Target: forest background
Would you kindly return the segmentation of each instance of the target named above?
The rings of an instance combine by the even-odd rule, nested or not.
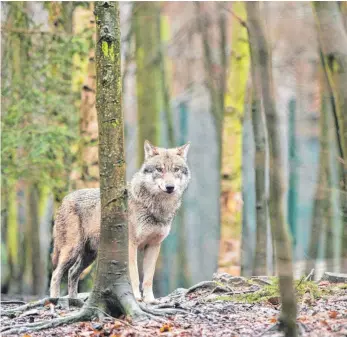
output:
[[[216,270],[224,271],[234,275],[273,275],[275,268],[268,208],[269,168],[267,135],[261,131],[262,121],[256,119],[252,81],[245,4],[241,2],[121,2],[123,108],[125,121],[127,176],[131,177],[143,160],[143,143],[146,138],[157,145],[170,147],[191,141],[189,161],[192,172],[192,180],[169,237],[165,240],[156,272],[155,293],[159,295],[209,279]],[[2,293],[40,295],[47,293],[52,266],[50,260],[53,216],[62,199],[68,192],[79,188],[99,187],[97,123],[95,104],[95,22],[92,2],[2,2],[1,10],[2,148],[1,261]],[[319,22],[311,2],[266,2],[261,5],[270,50],[276,105],[280,117],[277,127],[281,130],[286,201],[286,218],[291,234],[296,277],[315,268],[317,279],[325,271],[347,271],[346,212],[343,208],[347,192],[343,176],[346,165],[346,137],[343,118],[347,100],[341,100],[343,81],[339,76],[347,63],[341,56],[346,55],[347,6],[345,2],[335,3],[335,10]],[[83,274],[80,290],[89,290],[92,284],[93,266]],[[325,42],[327,37],[333,42],[328,54]]]

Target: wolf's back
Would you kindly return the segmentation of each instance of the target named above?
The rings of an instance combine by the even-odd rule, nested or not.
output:
[[[88,189],[83,189],[75,191],[69,194],[64,198],[60,207],[57,212],[53,230],[54,247],[52,257],[53,268],[55,268],[58,262],[59,256],[62,253],[70,251],[77,247],[73,246],[84,244],[88,240],[90,235],[97,234],[99,233],[99,218],[100,192],[99,188],[92,188]],[[96,228],[89,228],[92,226]]]

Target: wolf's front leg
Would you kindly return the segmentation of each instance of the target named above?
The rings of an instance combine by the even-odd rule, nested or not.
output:
[[[139,277],[137,261],[137,249],[138,249],[137,245],[129,241],[129,273],[133,291],[135,297],[137,301],[141,300],[141,294],[139,288]]]
[[[158,245],[147,246],[144,251],[144,256],[143,267],[144,271],[143,286],[143,292],[144,302],[149,303],[155,303],[156,301],[153,294],[153,290],[152,288],[153,284],[153,280],[155,269],[156,262],[160,251],[160,244]]]

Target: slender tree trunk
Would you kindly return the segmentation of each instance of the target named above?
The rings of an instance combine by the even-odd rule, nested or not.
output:
[[[9,288],[10,292],[17,293],[21,291],[21,280],[19,266],[19,244],[18,235],[19,231],[18,226],[17,201],[17,197],[16,184],[7,185],[6,205],[7,203],[7,223],[6,221],[7,229],[6,238],[7,256],[8,260],[11,283],[9,284]]]
[[[205,5],[198,1],[197,0],[194,4],[196,8],[196,13],[197,27],[202,39],[203,56],[203,60],[206,76],[206,81],[211,103],[211,113],[215,128],[216,141],[218,152],[218,162],[217,169],[219,174],[218,185],[218,195],[221,196],[221,186],[222,152],[223,151],[222,144],[224,125],[224,104],[226,81],[227,62],[226,57],[226,22],[223,11],[219,8],[219,37],[221,42],[219,50],[220,54],[219,66],[221,67],[220,76],[216,76],[213,70],[214,67],[212,55],[212,50],[209,37],[209,19],[208,12],[203,7]],[[221,224],[221,215],[219,210],[218,217],[218,233],[217,231],[218,240],[220,240]]]
[[[223,133],[223,144],[228,144],[222,148],[222,196],[221,209],[222,225],[221,244],[223,245],[224,239],[228,239],[232,236],[231,231],[241,227],[241,216],[242,212],[236,201],[232,203],[228,201],[233,196],[241,196],[242,192],[242,168],[243,164],[242,153],[242,143],[243,131],[242,124],[245,117],[245,100],[249,75],[249,70],[250,60],[247,29],[239,20],[233,17],[231,31],[231,45],[232,51],[229,57],[229,62],[226,80],[226,84],[224,100],[225,111]],[[246,11],[244,2],[232,2],[232,10],[238,17],[245,21],[246,19]],[[224,18],[220,18],[220,26],[224,25]]]
[[[125,175],[123,116],[121,104],[121,96],[120,35],[119,2],[97,2],[95,9],[97,28],[96,62],[97,88],[96,105],[98,114],[99,138],[100,180],[101,204],[101,226],[100,241],[97,260],[96,280],[87,307],[98,307],[116,316],[122,313],[133,316],[142,313],[133,295],[128,276],[128,237],[127,214],[127,197]]]
[[[40,231],[39,204],[39,193],[37,185],[30,185],[28,191],[29,192],[28,199],[28,212],[30,212],[29,220],[32,222],[29,226],[31,229],[28,239],[30,239],[30,243],[28,242],[32,248],[31,264],[32,272],[32,294],[37,295],[43,295],[46,289],[44,288],[45,278],[45,274],[42,267],[43,267],[41,254],[40,235]]]
[[[73,183],[77,189],[82,188],[91,188],[99,186],[98,145],[98,127],[97,114],[95,105],[96,81],[95,58],[95,52],[93,47],[89,52],[89,55],[87,69],[87,75],[82,88],[79,125],[79,130],[81,138],[78,151],[78,168],[72,174]],[[93,12],[94,8],[94,4],[92,1],[89,5],[88,13],[90,14],[90,20],[86,24],[85,28],[95,31],[95,20]],[[92,35],[93,43],[96,39],[94,34]]]
[[[255,169],[256,209],[256,244],[254,268],[253,275],[266,275],[267,267],[267,239],[268,205],[268,199],[266,191],[266,154],[267,150],[266,133],[266,127],[265,118],[262,105],[261,78],[261,71],[260,67],[265,65],[259,63],[261,50],[258,45],[256,40],[256,36],[251,33],[249,39],[251,47],[251,61],[252,65],[251,69],[252,81],[252,121],[255,146],[255,158],[254,165]]]
[[[296,303],[293,282],[293,269],[290,239],[284,216],[284,208],[285,204],[284,197],[284,165],[281,136],[279,125],[279,115],[275,108],[274,94],[272,82],[272,73],[269,50],[262,21],[258,2],[248,2],[246,5],[248,17],[248,23],[249,33],[252,41],[256,43],[255,49],[258,50],[259,59],[255,61],[255,65],[260,64],[261,91],[266,119],[267,130],[269,138],[270,168],[270,211],[271,227],[275,241],[277,269],[279,276],[279,282],[282,307],[280,319],[283,325],[285,334],[288,337],[297,336],[296,325]],[[254,55],[254,46],[250,43],[251,55]]]
[[[311,236],[308,260],[306,266],[306,274],[308,274],[314,267],[318,257],[320,239],[323,231],[324,222],[329,234],[331,234],[331,222],[329,226],[326,222],[331,214],[328,214],[331,207],[331,196],[329,191],[331,187],[328,183],[329,177],[327,174],[329,174],[329,128],[328,118],[330,99],[329,94],[327,97],[327,87],[324,76],[321,77],[321,103],[320,126],[320,138],[319,169],[315,195]],[[327,253],[330,255],[332,249],[328,249]],[[328,234],[326,238],[328,239]]]
[[[158,28],[157,12],[158,10],[156,2],[140,2],[134,5],[134,15],[133,13],[136,53],[136,73],[137,95],[138,131],[138,166],[142,165],[144,158],[143,146],[146,139],[155,144],[159,144],[159,95],[160,91],[158,77],[158,46],[157,41]]]
[[[173,121],[172,112],[170,101],[169,85],[167,79],[167,73],[166,60],[164,50],[166,41],[165,38],[167,38],[163,33],[163,27],[165,23],[162,19],[161,12],[161,6],[158,6],[156,18],[157,22],[157,41],[159,57],[160,72],[160,83],[162,94],[162,107],[165,113],[166,118],[167,132],[169,143],[169,147],[173,147],[176,146],[175,138]]]
[[[323,64],[327,77],[333,101],[333,109],[336,128],[341,165],[341,177],[340,181],[341,197],[340,195],[343,228],[342,239],[342,262],[341,266],[343,271],[347,271],[347,112],[347,39],[347,35],[342,16],[337,3],[332,1],[326,2],[313,2],[313,7],[315,15],[320,45],[323,56]]]

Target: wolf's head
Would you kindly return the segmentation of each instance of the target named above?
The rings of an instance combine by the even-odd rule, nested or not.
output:
[[[157,147],[145,141],[144,146],[145,160],[140,170],[136,175],[136,182],[139,188],[139,189],[152,195],[161,195],[164,197],[176,196],[181,196],[187,187],[190,179],[190,172],[187,163],[187,156],[190,144],[189,143],[177,148],[166,149]]]

